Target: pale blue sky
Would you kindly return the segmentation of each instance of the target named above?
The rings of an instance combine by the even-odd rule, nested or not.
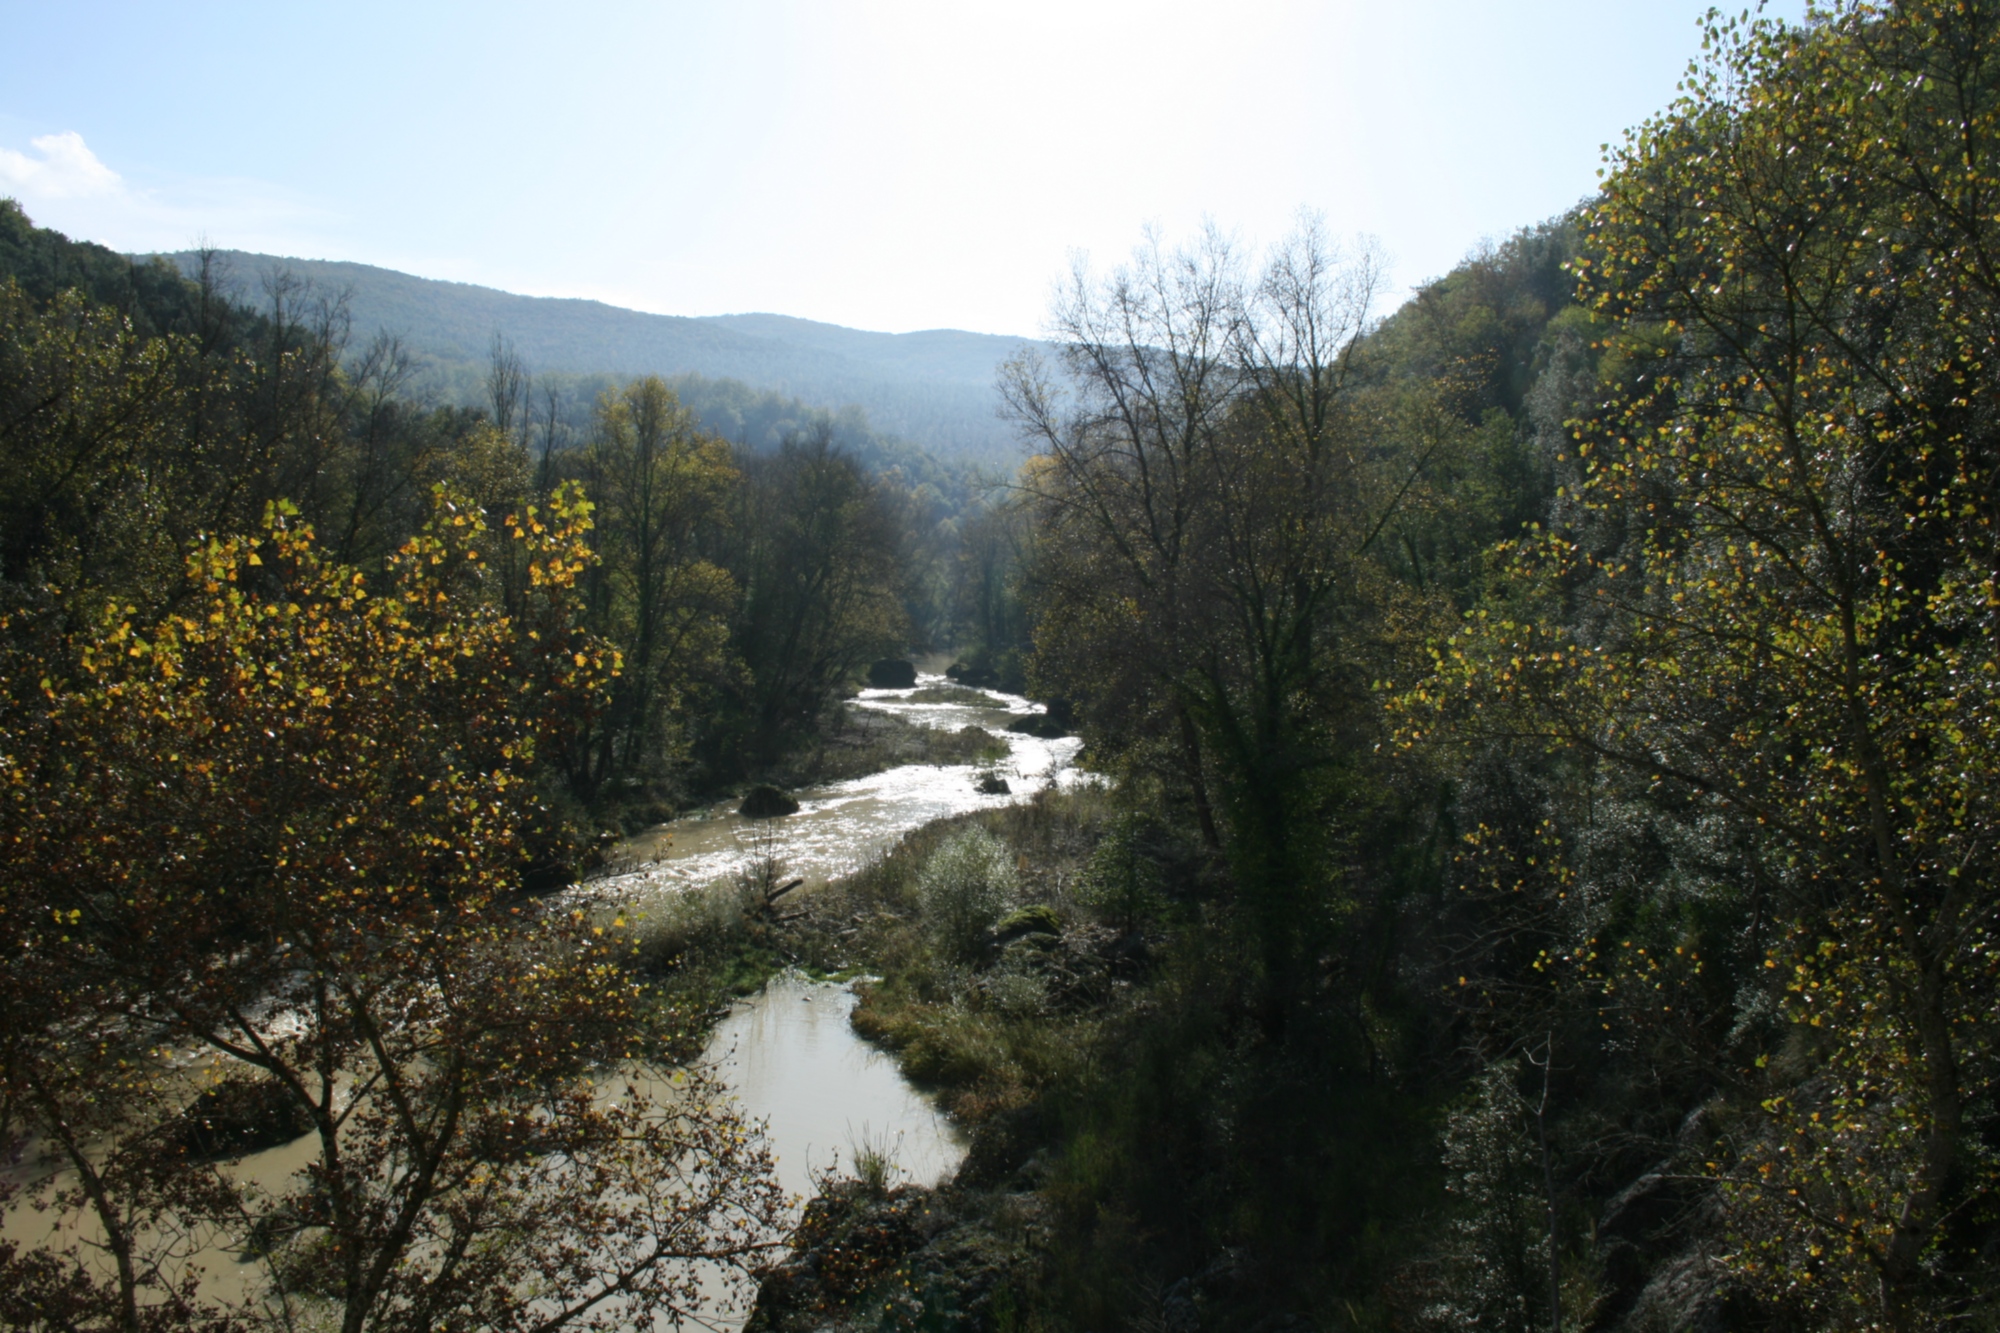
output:
[[[1698,43],[1703,0],[1229,1],[772,0],[531,3],[109,3],[0,0],[0,185],[40,222],[126,250],[183,248],[193,243],[365,262],[540,295],[576,295],[674,315],[766,310],[891,331],[943,326],[1033,334],[1073,250],[1115,263],[1149,223],[1183,236],[1209,217],[1251,243],[1276,238],[1302,207],[1323,213],[1332,232],[1374,234],[1389,253],[1397,292],[1444,271],[1477,242],[1560,212],[1593,189],[1600,145],[1666,104]]]

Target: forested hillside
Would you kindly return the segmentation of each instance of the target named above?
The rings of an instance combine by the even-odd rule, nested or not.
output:
[[[1999,288],[1987,260],[2000,236],[2000,11],[1926,2],[1844,6],[1804,27],[1716,18],[1684,97],[1613,152],[1601,193],[1573,215],[1491,247],[1372,327],[1375,264],[1308,230],[1261,256],[1206,235],[1065,291],[1054,313],[1058,359],[1012,373],[1008,402],[1037,454],[1022,476],[1033,535],[1021,574],[1036,688],[1074,704],[1093,755],[1119,782],[1109,811],[1049,799],[1035,816],[982,821],[1028,868],[1023,878],[958,870],[983,833],[918,849],[827,905],[818,948],[884,974],[857,1019],[946,1087],[983,1136],[939,1238],[909,1240],[883,1272],[933,1308],[1070,1328],[1923,1329],[1990,1327],[2000,1306],[1996,765]],[[856,1190],[831,1202],[766,1307],[772,1328],[804,1330],[895,1207]],[[996,883],[1017,908],[983,953],[955,943],[937,884]]]
[[[626,655],[604,719],[579,717],[558,799],[660,810],[743,777],[807,738],[857,670],[879,656],[976,641],[960,624],[979,614],[958,532],[979,529],[988,497],[967,469],[871,431],[855,409],[824,413],[732,381],[615,377],[557,380],[529,376],[509,350],[488,354],[478,407],[437,406],[408,395],[417,367],[394,337],[357,341],[342,297],[293,275],[268,285],[261,309],[234,302],[213,270],[191,281],[160,261],[133,261],[37,228],[10,202],[0,206],[0,254],[10,282],[2,579],[68,605],[105,596],[162,607],[188,545],[204,534],[257,532],[274,505],[286,505],[340,564],[381,570],[447,494],[498,518],[581,482],[597,513],[585,619]]]
[[[349,343],[338,303],[283,281],[246,306],[207,274],[125,259],[0,216],[0,1137],[67,1163],[107,1259],[0,1243],[0,1319],[28,1329],[294,1326],[294,1308],[351,1328],[533,1327],[558,1300],[588,1319],[697,1317],[666,1263],[700,1258],[760,1283],[755,1333],[855,1330],[1981,1330],[2000,1322],[2000,262],[2000,10],[1978,3],[1839,4],[1802,25],[1715,16],[1681,97],[1611,151],[1596,195],[1477,254],[1387,313],[1379,258],[1310,224],[1262,251],[1207,232],[1061,289],[1047,345],[1007,362],[996,391],[1026,459],[1009,489],[978,492],[931,458],[739,385],[620,372],[566,382],[479,328],[472,402],[424,402],[393,339]],[[783,902],[777,864],[695,894],[658,935],[556,896],[605,835],[776,772],[824,744],[873,659],[950,648],[966,681],[1019,684],[1080,732],[1098,778],[931,824],[855,874]],[[597,1091],[633,1060],[685,1061],[732,984],[788,964],[858,980],[853,1022],[945,1102],[972,1143],[954,1181],[899,1185],[884,1147],[826,1175],[788,1243],[755,1138],[684,1062],[684,1102]],[[198,1048],[256,1071],[215,1094],[274,1105],[317,1145],[296,1191],[265,1200],[213,1169],[175,1052]],[[262,1306],[211,1306],[162,1259],[202,1228],[241,1235],[278,1293]],[[714,328],[835,353],[849,336],[747,316]]]
[[[451,402],[480,404],[490,348],[496,333],[510,342],[533,374],[563,376],[697,376],[740,381],[758,390],[777,391],[826,412],[857,405],[880,431],[922,444],[944,457],[1012,466],[1014,441],[996,415],[995,373],[1027,340],[946,330],[896,334],[873,333],[775,315],[734,315],[692,318],[646,314],[587,300],[524,297],[468,284],[425,279],[367,265],[225,252],[215,255],[231,298],[257,305],[269,280],[281,271],[345,298],[358,342],[385,331],[401,337],[424,377]],[[189,251],[165,257],[192,275],[203,259]]]

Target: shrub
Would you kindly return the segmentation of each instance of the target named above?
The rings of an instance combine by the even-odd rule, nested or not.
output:
[[[972,959],[984,949],[989,930],[1011,904],[1020,887],[1013,859],[1005,846],[989,832],[975,827],[956,835],[931,854],[918,878],[918,894],[926,926],[938,950],[953,958]]]

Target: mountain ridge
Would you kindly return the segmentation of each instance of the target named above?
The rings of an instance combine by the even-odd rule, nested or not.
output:
[[[858,405],[875,428],[944,454],[997,462],[1018,450],[1013,435],[998,416],[997,371],[1007,358],[1040,345],[1029,339],[946,328],[887,334],[769,312],[698,316],[653,315],[589,298],[529,296],[477,284],[429,278],[353,261],[314,260],[221,250],[225,285],[252,304],[277,273],[288,273],[345,298],[354,333],[363,342],[383,330],[401,337],[448,399],[477,402],[495,332],[509,339],[531,373],[566,375],[699,374],[790,394],[809,405],[833,410]],[[200,252],[182,251],[162,256],[185,272],[197,270]]]

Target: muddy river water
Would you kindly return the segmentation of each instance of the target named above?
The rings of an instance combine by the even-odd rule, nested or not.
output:
[[[950,685],[943,677],[922,676],[916,690],[864,690],[851,706],[882,711],[921,726],[951,730],[977,725],[1007,742],[1008,757],[993,765],[906,765],[867,777],[798,792],[800,812],[777,820],[748,820],[726,807],[676,820],[630,839],[620,850],[622,861],[635,867],[628,873],[591,881],[590,893],[636,898],[712,882],[765,855],[776,856],[790,872],[815,884],[850,872],[883,853],[903,835],[935,819],[1018,802],[1046,785],[1078,780],[1071,763],[1081,743],[1074,738],[1046,740],[1004,731],[1006,724],[1041,710],[1023,698],[983,690],[996,706],[914,702],[911,696]],[[1008,794],[983,794],[975,783],[989,770],[1009,785]]]
[[[1071,765],[1080,743],[1074,739],[1039,739],[1003,730],[1008,722],[1040,710],[1024,698],[987,691],[992,705],[913,701],[912,694],[949,685],[942,677],[923,676],[916,690],[866,690],[850,706],[889,712],[915,725],[952,729],[978,725],[1006,741],[1007,758],[984,765],[911,765],[798,793],[800,812],[775,820],[747,820],[726,808],[686,817],[634,837],[621,850],[622,873],[591,881],[572,892],[641,906],[649,899],[687,891],[732,876],[759,858],[774,857],[811,886],[850,872],[879,856],[904,835],[936,819],[1025,800],[1044,787],[1081,780]],[[714,1064],[749,1116],[765,1122],[781,1185],[801,1202],[812,1192],[815,1171],[850,1166],[861,1149],[885,1154],[899,1179],[931,1184],[954,1171],[965,1150],[959,1132],[901,1074],[891,1058],[856,1035],[847,1020],[857,999],[848,988],[786,974],[734,1009],[717,1025],[704,1058]],[[95,1230],[87,1217],[17,1208],[4,1216],[4,1238],[34,1247],[91,1248]],[[312,1159],[317,1141],[311,1136],[246,1158],[232,1170],[241,1178],[275,1191]],[[263,1269],[217,1252],[196,1254],[204,1270],[204,1294],[226,1301],[254,1297]],[[716,1328],[739,1325],[742,1311],[721,1309],[711,1312]],[[1007,793],[982,792],[979,781],[990,775],[1006,780]]]
[[[884,853],[902,836],[936,819],[1022,801],[1045,787],[1085,780],[1072,765],[1081,743],[1074,738],[1042,739],[1004,730],[1009,723],[1041,709],[1022,697],[980,690],[991,705],[918,700],[951,684],[941,676],[923,675],[914,690],[866,690],[850,705],[892,714],[915,725],[952,730],[977,725],[1007,743],[1007,757],[992,764],[900,766],[875,775],[799,792],[800,811],[778,819],[748,820],[726,807],[678,819],[630,839],[617,859],[631,870],[589,882],[580,892],[644,908],[647,898],[715,883],[768,856],[811,886],[851,872]],[[891,1059],[856,1035],[847,1021],[856,999],[847,988],[783,976],[720,1023],[707,1052],[751,1116],[767,1120],[782,1185],[798,1195],[811,1193],[811,1171],[852,1161],[860,1147],[888,1153],[901,1176],[928,1185],[952,1171],[964,1152],[955,1129],[904,1080]],[[1006,793],[982,792],[979,780],[990,775],[1005,780]]]

